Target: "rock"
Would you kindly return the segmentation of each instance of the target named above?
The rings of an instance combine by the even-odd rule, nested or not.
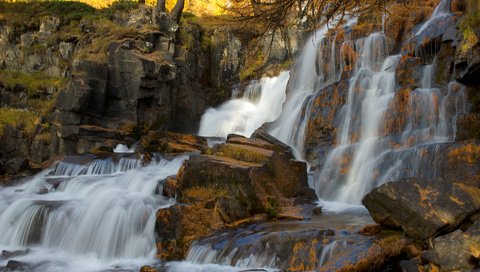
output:
[[[171,198],[176,198],[177,195],[176,195],[179,189],[178,186],[178,182],[176,178],[176,176],[170,176],[166,178],[163,183],[163,188],[162,195]]]
[[[29,169],[29,164],[27,159],[25,158],[17,157],[7,161],[4,167],[5,167],[7,175],[8,174],[16,174]]]
[[[455,59],[455,66],[454,73],[455,79],[466,85],[478,85],[480,81],[478,76],[480,72],[480,55],[479,51],[480,47],[480,35],[474,31],[470,31],[463,35],[459,45],[456,50]]]
[[[310,203],[317,199],[315,193],[308,187],[305,163],[293,160],[293,156],[289,148],[275,144],[278,140],[265,135],[269,142],[259,139],[249,139],[236,135],[230,135],[227,142],[206,150],[207,154],[197,155],[190,155],[189,160],[184,162],[175,179],[170,177],[165,181],[164,194],[171,196],[176,195],[180,203],[167,209],[158,211],[156,227],[158,239],[159,257],[170,260],[183,258],[190,244],[194,240],[210,234],[215,231],[240,222],[255,220],[259,218],[302,219],[311,216],[311,209],[300,205]]]
[[[458,12],[463,13],[465,11],[466,5],[465,0],[452,0],[451,3],[451,11],[455,13]]]
[[[471,113],[469,114],[463,115],[458,117],[457,124],[457,131],[456,140],[461,141],[465,140],[480,139],[480,114],[476,113]]]
[[[308,159],[314,167],[321,167],[324,159],[329,150],[335,145],[337,128],[340,124],[341,119],[339,117],[342,106],[345,105],[349,80],[341,80],[340,82],[332,84],[317,92],[313,98],[313,103],[312,110],[309,116],[308,122],[305,133],[305,152]]]
[[[389,226],[402,228],[408,236],[417,239],[425,239],[454,230],[459,227],[461,223],[471,215],[480,209],[480,190],[478,186],[467,185],[466,183],[452,182],[438,178],[436,179],[418,179],[404,180],[385,184],[366,195],[362,201],[376,222],[382,224]]]
[[[24,272],[32,271],[34,267],[34,266],[28,263],[18,261],[14,260],[9,260],[7,263],[7,264],[4,271],[7,272],[21,272],[26,271]]]
[[[172,206],[166,209],[161,209],[157,212],[156,233],[159,240],[157,243],[157,257],[164,260],[180,260],[184,257],[190,245],[194,240],[212,233],[223,228],[224,226],[220,215],[207,206],[209,203],[201,203],[189,206],[179,205]]]
[[[421,256],[423,263],[436,266],[440,268],[440,271],[451,271],[476,269],[480,268],[480,221],[476,220],[473,224],[468,227],[465,231],[458,230],[443,236],[438,237],[433,240],[433,248],[430,249],[424,252]]]
[[[55,108],[64,111],[80,112],[88,107],[88,105],[91,93],[91,89],[88,84],[89,80],[87,76],[77,76],[70,81],[68,86],[66,90],[60,92],[55,104]]]
[[[14,251],[2,250],[1,256],[6,259],[8,259],[25,255],[29,253],[30,253],[31,250],[29,249],[25,249],[27,250],[16,250]]]
[[[50,34],[56,31],[57,31],[58,28],[61,22],[59,18],[51,16],[48,16],[41,18],[39,32],[41,33]]]
[[[75,44],[71,42],[60,42],[59,47],[59,52],[62,59],[66,61],[70,60],[72,58],[75,48]]]
[[[144,265],[146,266],[142,266],[140,269],[140,272],[156,272],[158,271],[154,268],[149,266]]]
[[[399,265],[402,270],[402,272],[418,272],[423,271],[423,266],[420,265],[420,259],[418,258],[413,258],[409,260],[404,260],[400,261]]]
[[[146,6],[140,6],[136,9],[125,11],[120,10],[116,11],[113,18],[116,23],[123,26],[140,28],[144,26],[152,23],[152,9]]]
[[[165,153],[179,154],[182,153],[196,153],[198,154],[208,149],[208,143],[205,137],[186,134],[175,133],[169,132],[151,131],[148,135],[144,136],[140,141],[140,146],[142,150],[146,152]]]

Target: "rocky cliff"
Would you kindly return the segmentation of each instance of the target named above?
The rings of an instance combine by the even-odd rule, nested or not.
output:
[[[134,143],[144,134],[152,130],[193,133],[197,131],[201,115],[209,107],[225,101],[230,95],[231,88],[243,80],[262,74],[270,64],[280,66],[297,52],[300,31],[283,41],[285,36],[276,36],[274,46],[260,45],[261,50],[252,54],[253,40],[259,34],[252,30],[245,31],[237,25],[225,23],[215,18],[204,19],[186,13],[178,26],[167,13],[158,13],[146,6],[119,2],[108,9],[96,10],[85,4],[53,2],[30,4],[1,4],[0,29],[0,80],[1,106],[13,116],[21,112],[28,113],[29,120],[13,122],[4,117],[0,137],[5,144],[0,148],[0,173],[15,173],[29,165],[35,168],[59,154],[74,153],[83,154],[100,145],[113,147],[117,142]],[[244,67],[254,62],[256,66],[243,73]],[[295,49],[284,49],[284,43],[291,44]]]

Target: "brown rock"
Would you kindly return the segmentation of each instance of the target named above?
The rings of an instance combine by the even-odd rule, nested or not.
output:
[[[168,132],[152,131],[147,135],[143,137],[140,141],[140,146],[144,149],[142,150],[148,152],[182,154],[180,153],[200,153],[204,151],[208,148],[207,140],[203,137],[187,134],[183,134]]]
[[[375,189],[364,198],[362,202],[369,211],[374,220],[378,223],[390,226],[402,228],[408,236],[417,239],[426,239],[458,228],[461,223],[472,214],[480,209],[480,190],[478,186],[467,185],[464,183],[454,183],[439,179],[414,179],[389,183]]]
[[[299,205],[316,200],[316,195],[308,186],[305,162],[293,161],[293,156],[289,148],[280,145],[266,135],[256,139],[247,139],[241,136],[231,135],[226,143],[207,150],[208,155],[193,155],[185,162],[175,178],[170,177],[165,181],[164,192],[167,196],[177,195],[177,199],[182,203],[158,212],[156,225],[159,253],[160,258],[170,260],[183,258],[192,241],[208,235],[217,230],[251,220],[260,214],[266,215],[271,218],[294,219],[303,219],[307,213]]]
[[[160,209],[157,213],[156,232],[159,238],[157,245],[157,257],[164,260],[178,260],[184,258],[191,243],[198,238],[203,237],[223,228],[224,224],[220,215],[210,207],[211,203],[198,203],[198,204],[186,206],[181,205],[177,205],[164,209]]]

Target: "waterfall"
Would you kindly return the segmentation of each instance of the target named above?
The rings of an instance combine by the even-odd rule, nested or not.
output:
[[[285,100],[285,91],[287,83],[289,79],[289,72],[282,72],[278,77],[268,78],[264,78],[259,81],[252,81],[246,88],[242,97],[233,99],[227,102],[216,109],[212,108],[207,110],[202,117],[198,134],[202,136],[208,136],[225,137],[231,133],[235,133],[249,137],[255,130],[263,124],[275,120],[279,115],[282,110],[282,105]]]
[[[439,18],[441,18],[450,14],[450,10],[451,0],[442,0],[439,4],[435,9],[431,17],[416,31],[415,36],[417,36],[420,34],[431,25]]]
[[[204,136],[215,136],[225,137],[231,133],[241,134],[248,137],[259,127],[265,123],[275,121],[268,129],[269,133],[291,146],[297,158],[303,158],[303,151],[305,127],[308,120],[305,114],[304,105],[311,105],[310,97],[318,89],[339,80],[344,67],[336,62],[336,35],[332,38],[326,38],[329,28],[325,25],[314,33],[307,39],[301,55],[297,60],[291,72],[282,72],[278,77],[270,78],[263,78],[259,81],[253,81],[246,88],[241,98],[236,98],[238,90],[233,90],[234,98],[217,108],[208,109],[202,117],[198,135]],[[352,19],[346,24],[346,28],[357,21],[356,19]]]
[[[4,235],[0,236],[0,244],[3,249],[31,249],[29,254],[14,259],[35,264],[35,271],[95,271],[116,268],[138,269],[138,265],[153,262],[156,249],[154,236],[155,214],[158,208],[172,205],[174,201],[157,194],[159,190],[159,181],[170,175],[175,175],[185,158],[181,157],[170,160],[161,160],[142,167],[139,160],[126,157],[117,160],[75,156],[78,158],[67,158],[64,162],[60,162],[54,170],[48,170],[19,185],[0,188],[0,232]]]
[[[432,145],[455,140],[457,114],[464,111],[464,98],[462,87],[455,83],[448,84],[447,91],[432,87],[432,75],[435,63],[424,67],[422,72],[421,87],[408,93],[396,92],[395,72],[401,56],[388,56],[384,33],[373,33],[368,37],[358,41],[356,46],[360,51],[360,56],[353,76],[350,81],[347,101],[342,110],[342,121],[337,136],[338,145],[330,152],[322,169],[316,175],[316,193],[324,200],[355,204],[359,204],[364,195],[374,188],[388,182],[418,175],[422,152],[426,145]],[[405,111],[399,114],[394,107],[395,99],[403,95],[408,98]],[[389,126],[391,122],[406,118],[406,125],[402,127],[399,134]]]

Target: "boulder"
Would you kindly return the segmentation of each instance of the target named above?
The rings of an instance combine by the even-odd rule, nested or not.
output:
[[[439,178],[433,179],[416,179],[404,180],[385,184],[366,195],[362,201],[376,222],[382,224],[394,227],[402,228],[408,236],[417,239],[425,239],[449,232],[457,228],[474,213],[480,210],[480,189],[478,185],[470,184],[462,182],[452,182]]]
[[[425,263],[430,263],[440,267],[440,271],[451,271],[471,269],[479,268],[480,238],[478,231],[479,231],[479,225],[471,227],[468,231],[464,232],[460,230],[457,230],[447,235],[435,238],[433,241],[433,248],[424,252],[421,256],[421,260]]]
[[[308,186],[305,162],[294,161],[290,148],[286,147],[270,136],[263,135],[259,132],[256,136],[266,139],[249,139],[236,135],[230,135],[226,143],[205,150],[205,154],[191,155],[189,160],[185,161],[175,178],[171,177],[165,181],[163,191],[166,196],[176,196],[180,203],[167,209],[162,209],[157,212],[156,230],[158,238],[158,253],[160,258],[170,260],[177,260],[184,257],[190,245],[194,240],[209,235],[215,231],[247,221],[265,220],[267,218],[302,219],[311,214],[312,205],[305,205],[316,200],[316,195]]]
[[[172,154],[189,153],[196,153],[198,154],[204,151],[208,148],[208,143],[206,138],[199,136],[187,134],[183,134],[170,132],[150,131],[147,135],[143,136],[140,141],[140,145],[141,149],[145,152],[164,153]]]

